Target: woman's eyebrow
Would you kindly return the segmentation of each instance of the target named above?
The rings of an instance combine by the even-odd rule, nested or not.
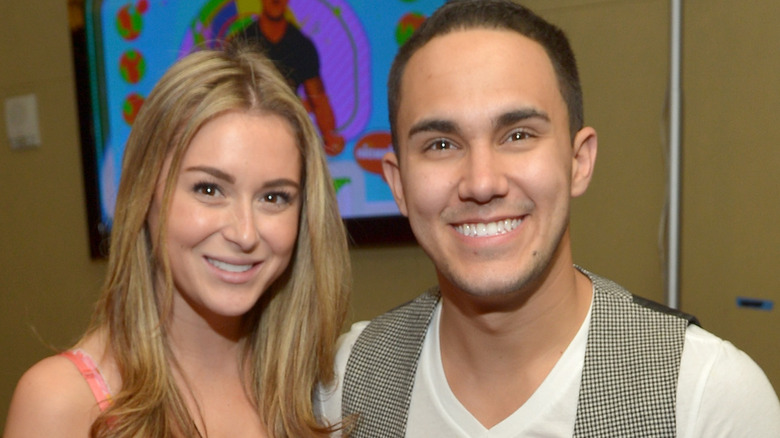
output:
[[[269,181],[264,184],[264,187],[270,188],[285,187],[292,187],[298,189],[300,188],[300,183],[291,179],[285,178],[280,178]]]
[[[232,184],[235,183],[235,178],[231,175],[220,170],[216,168],[208,166],[192,166],[184,170],[187,171],[198,171],[206,173],[218,179],[220,179]]]

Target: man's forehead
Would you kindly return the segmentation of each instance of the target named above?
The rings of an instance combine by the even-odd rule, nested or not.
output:
[[[426,87],[436,86],[434,80],[448,74],[458,77],[467,77],[471,71],[480,71],[484,73],[498,72],[501,68],[514,68],[519,75],[525,70],[539,70],[549,82],[555,82],[557,89],[557,76],[550,56],[541,44],[515,31],[504,29],[470,28],[456,30],[435,37],[419,48],[409,59],[401,75],[399,92],[402,99],[410,92],[410,82],[420,82],[412,86]]]
[[[530,107],[549,114],[550,110],[544,106],[563,104],[563,99],[552,63],[541,45],[515,32],[500,30],[470,29],[450,33],[437,37],[424,46],[412,57],[403,74],[400,90],[399,117],[407,120],[428,117],[427,112],[433,111],[445,117],[448,112],[460,113],[477,109],[463,107],[470,105],[491,110],[490,117],[509,111]]]
[[[399,107],[399,124],[409,126],[427,118],[447,120],[470,114],[493,120],[505,113],[532,110],[549,118],[556,116],[555,108],[565,107],[555,72],[548,55],[542,46],[519,33],[511,31],[479,28],[455,31],[432,39],[410,59],[401,81]],[[403,136],[407,133],[398,132]]]

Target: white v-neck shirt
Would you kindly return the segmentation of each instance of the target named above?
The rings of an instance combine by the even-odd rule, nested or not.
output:
[[[573,340],[548,375],[530,398],[512,414],[488,430],[458,401],[447,383],[441,360],[439,333],[441,306],[439,302],[434,312],[424,340],[414,383],[405,437],[416,438],[444,437],[483,438],[538,437],[572,437],[590,320],[590,310]],[[764,373],[750,357],[727,342],[695,325],[688,325],[682,354],[676,401],[676,424],[678,437],[750,437],[780,437],[780,402]],[[369,321],[356,323],[340,338],[336,361],[337,383],[335,387],[319,391],[316,397],[318,408],[326,420],[332,423],[339,421],[341,416],[342,381],[351,348]]]
[[[590,318],[590,312],[569,346],[541,384],[528,400],[511,415],[488,430],[460,403],[448,385],[440,357],[439,328],[441,306],[436,307],[423,346],[413,389],[407,425],[407,437],[423,438],[440,436],[493,438],[525,436],[555,437],[572,436]]]

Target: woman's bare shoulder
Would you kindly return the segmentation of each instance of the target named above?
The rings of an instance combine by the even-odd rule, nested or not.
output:
[[[99,412],[95,399],[87,383],[74,364],[67,358],[58,355],[43,359],[25,372],[19,381],[12,397],[4,434],[5,438],[22,437],[87,436],[89,428]]]

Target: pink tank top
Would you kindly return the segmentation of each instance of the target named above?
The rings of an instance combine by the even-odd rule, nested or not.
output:
[[[101,411],[105,411],[112,403],[111,392],[105,380],[92,357],[87,353],[80,349],[66,351],[60,354],[73,362],[88,384],[96,400]]]

